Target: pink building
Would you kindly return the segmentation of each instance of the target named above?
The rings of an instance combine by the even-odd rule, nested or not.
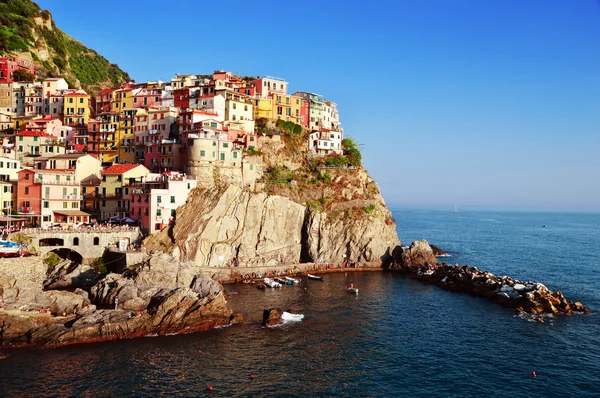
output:
[[[18,70],[23,70],[29,72],[35,76],[35,68],[33,62],[25,60],[15,57],[0,57],[0,82],[11,82],[15,81],[14,73]]]

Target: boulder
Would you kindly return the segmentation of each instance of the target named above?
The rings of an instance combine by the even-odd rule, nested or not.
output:
[[[407,268],[424,266],[426,264],[436,264],[437,260],[429,243],[425,240],[420,240],[412,242],[408,249],[404,250],[401,255],[401,263],[403,267]]]
[[[434,255],[437,257],[448,257],[451,256],[438,247],[432,244],[430,244],[432,250]]]
[[[262,326],[267,327],[277,326],[278,325],[283,324],[282,315],[282,310],[278,308],[273,308],[269,309],[264,309],[263,314]]]

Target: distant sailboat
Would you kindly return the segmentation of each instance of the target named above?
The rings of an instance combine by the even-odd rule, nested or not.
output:
[[[458,209],[456,205],[455,204],[454,212],[455,214],[458,213]]]

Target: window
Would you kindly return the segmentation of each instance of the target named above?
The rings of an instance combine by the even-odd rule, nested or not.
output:
[[[19,141],[23,141],[23,136],[19,136]]]
[[[233,158],[236,159],[237,159],[238,155],[238,153],[237,152],[233,152]]]
[[[171,209],[171,216],[174,217],[176,216],[176,211],[175,209]]]
[[[170,199],[170,203],[175,203],[175,196],[171,196]]]
[[[222,146],[223,144],[223,148],[228,148],[229,147],[229,143],[223,143]]]
[[[94,237],[93,241],[93,245],[98,246],[99,244],[99,237]]]
[[[79,239],[78,237],[74,237],[73,240],[73,246],[78,246],[79,244]]]
[[[222,153],[220,155],[220,160],[224,161],[225,159],[225,155],[226,154]]]
[[[157,196],[157,203],[161,203],[162,201],[162,197],[161,196]]]
[[[156,210],[156,216],[161,216],[162,214],[161,210],[160,208]]]
[[[72,208],[77,209],[79,207],[79,203],[77,202],[72,202],[71,205]]]
[[[43,203],[43,207],[47,209],[48,207],[49,209],[49,203],[48,201],[44,201]]]
[[[25,187],[25,195],[29,194],[29,187]]]
[[[205,157],[205,151],[203,150],[200,151],[200,156],[203,157]]]
[[[68,202],[63,202],[63,209],[67,209],[68,207]]]

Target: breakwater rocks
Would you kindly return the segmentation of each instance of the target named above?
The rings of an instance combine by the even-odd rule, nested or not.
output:
[[[51,346],[145,336],[195,332],[230,324],[233,314],[227,307],[221,286],[206,275],[197,274],[194,264],[190,262],[182,263],[167,255],[157,255],[134,271],[128,271],[122,274],[111,273],[100,279],[91,287],[85,283],[97,277],[90,272],[65,268],[66,275],[52,274],[46,285],[68,290],[55,290],[43,291],[41,286],[29,282],[23,283],[9,277],[0,277],[0,286],[5,308],[0,309],[0,347],[19,346]]]
[[[410,247],[401,253],[400,261],[393,264],[390,268],[400,271],[408,276],[427,283],[435,284],[447,290],[458,292],[464,292],[476,296],[484,297],[506,307],[514,308],[518,311],[535,315],[544,314],[553,314],[570,315],[576,312],[588,313],[587,309],[579,302],[569,302],[560,291],[552,292],[544,284],[533,281],[528,282],[516,280],[506,276],[497,276],[489,272],[479,270],[475,267],[441,264],[436,264],[435,257],[426,240],[412,242]]]

